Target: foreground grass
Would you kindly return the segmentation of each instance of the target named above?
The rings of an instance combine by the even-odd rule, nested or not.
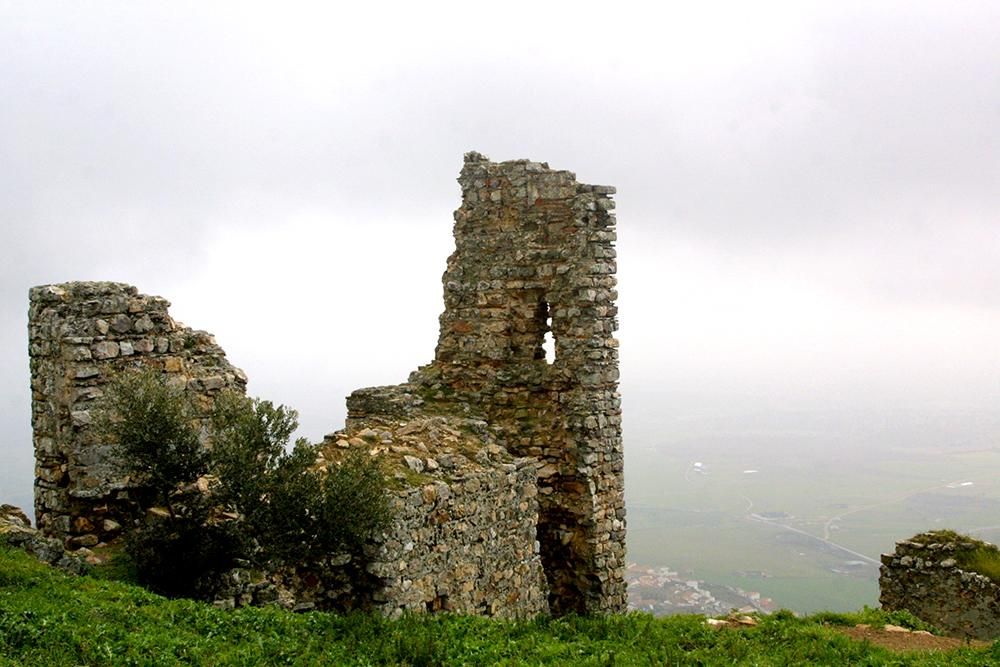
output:
[[[899,655],[847,639],[830,628],[830,624],[910,622],[911,618],[868,610],[859,614],[826,614],[800,620],[785,612],[761,619],[759,626],[740,630],[717,630],[706,626],[700,616],[686,616],[657,619],[644,614],[586,618],[539,619],[516,622],[461,616],[410,616],[393,622],[371,615],[292,614],[275,609],[245,609],[228,612],[188,600],[167,600],[131,585],[89,577],[71,578],[40,564],[18,551],[0,546],[0,665],[338,665],[541,664],[564,665],[1000,665],[1000,642],[985,650],[963,649],[945,654]]]

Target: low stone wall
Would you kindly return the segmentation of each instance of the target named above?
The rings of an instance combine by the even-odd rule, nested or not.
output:
[[[108,444],[100,441],[90,428],[93,417],[91,411],[108,381],[122,369],[146,367],[163,371],[170,382],[187,388],[207,412],[215,395],[223,389],[245,390],[246,376],[230,364],[210,334],[185,327],[170,318],[166,299],[144,295],[130,285],[108,282],[73,282],[32,288],[29,294],[29,345],[31,378],[33,439],[36,463],[35,510],[38,527],[45,535],[62,539],[68,548],[91,547],[117,536],[129,523],[133,510],[129,481],[113,461]]]
[[[981,547],[984,543],[970,540],[944,541],[933,533],[925,533],[897,543],[893,554],[883,554],[880,572],[880,604],[886,610],[908,610],[919,618],[956,637],[990,640],[1000,637],[1000,587],[990,579],[977,573],[962,570],[956,557],[961,551]]]
[[[380,458],[397,488],[393,493],[395,522],[367,569],[381,583],[373,604],[391,616],[406,611],[449,611],[496,616],[521,617],[547,612],[547,590],[537,539],[538,510],[537,463],[534,459],[512,457],[495,439],[483,421],[455,417],[417,414],[400,420],[369,418],[327,438],[321,450],[330,461],[354,447],[367,447]]]
[[[527,617],[548,611],[547,592],[537,540],[538,496],[535,459],[514,458],[494,442],[484,422],[452,417],[411,414],[401,421],[371,417],[362,421],[355,418],[347,429],[327,436],[321,448],[320,464],[334,463],[353,448],[361,448],[380,458],[394,488],[390,491],[394,523],[369,550],[364,564],[337,555],[319,566],[289,569],[264,575],[245,570],[230,572],[216,603],[224,607],[275,603],[290,609],[372,609],[392,617],[407,612],[445,611],[503,617]],[[387,388],[376,388],[375,393],[386,399]],[[400,405],[408,403],[405,397],[397,397]]]

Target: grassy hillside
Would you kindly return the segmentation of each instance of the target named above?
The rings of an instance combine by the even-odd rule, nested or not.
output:
[[[841,636],[830,624],[905,622],[910,619],[868,611],[858,615],[820,615],[800,620],[784,612],[762,619],[756,627],[714,630],[696,615],[658,619],[641,614],[608,617],[548,619],[512,622],[457,616],[414,616],[395,621],[365,615],[293,614],[275,609],[243,609],[231,613],[188,600],[167,600],[130,585],[88,577],[72,578],[38,563],[18,551],[0,546],[0,665],[319,665],[445,664],[702,665],[969,665],[1000,664],[1000,642],[983,650],[961,649],[945,654],[895,654]]]

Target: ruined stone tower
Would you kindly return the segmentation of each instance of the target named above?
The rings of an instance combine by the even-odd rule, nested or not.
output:
[[[449,611],[508,616],[623,611],[627,605],[624,575],[625,518],[616,320],[614,187],[577,184],[574,174],[526,160],[495,163],[475,152],[467,154],[461,175],[462,205],[455,213],[455,248],[443,277],[445,306],[435,358],[401,385],[360,389],[349,396],[347,427],[329,435],[317,446],[317,462],[325,465],[357,447],[381,457],[393,481],[394,526],[376,540],[366,574],[378,579],[368,599],[352,599],[350,576],[333,568],[283,580],[291,599],[307,604],[377,608],[390,615],[411,611]],[[136,504],[128,484],[90,428],[91,412],[110,377],[132,367],[153,367],[189,390],[207,412],[219,390],[244,391],[246,381],[208,334],[183,327],[169,318],[166,301],[119,283],[70,283],[32,288],[29,316],[33,422],[36,459],[36,513],[41,529],[76,549],[112,539],[134,518]],[[230,604],[257,604],[259,590],[235,592]],[[553,338],[554,354],[546,355],[546,336]]]
[[[617,611],[625,608],[623,463],[618,371],[615,245],[614,187],[579,184],[571,172],[550,169],[547,164],[523,160],[495,163],[475,152],[467,154],[459,181],[464,199],[455,214],[455,248],[443,277],[445,306],[434,363],[411,376],[411,383],[432,388],[432,400],[453,404],[456,409],[482,413],[513,454],[537,458],[540,507],[538,530],[543,565],[550,589],[549,600],[553,612]],[[548,333],[554,340],[554,356],[547,358],[543,342]]]

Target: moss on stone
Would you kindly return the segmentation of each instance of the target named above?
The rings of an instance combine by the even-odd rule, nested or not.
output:
[[[959,568],[965,571],[972,572],[985,576],[994,582],[1000,584],[1000,549],[996,546],[973,537],[959,533],[952,530],[946,529],[925,532],[910,538],[910,542],[926,546],[937,545],[948,548],[950,557],[954,558]]]

